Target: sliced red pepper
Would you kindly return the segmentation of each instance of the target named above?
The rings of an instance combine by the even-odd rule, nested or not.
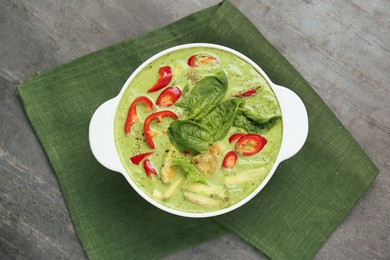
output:
[[[147,91],[148,93],[157,91],[163,88],[168,85],[172,78],[172,71],[170,66],[165,66],[163,67],[162,67],[158,70],[159,78],[155,84]]]
[[[134,164],[139,165],[140,162],[146,157],[151,155],[152,154],[154,153],[152,152],[146,152],[148,153],[144,153],[137,155],[136,155],[130,158],[131,162]]]
[[[197,55],[194,55],[192,56],[188,59],[187,64],[192,67],[195,67],[195,59]]]
[[[143,166],[147,176],[150,177],[152,176],[150,175],[154,175],[158,176],[157,172],[152,165],[150,161],[151,160],[146,159],[145,161],[144,159]]]
[[[172,86],[165,89],[165,90],[161,92],[156,101],[156,103],[158,106],[165,107],[169,107],[173,105],[180,97],[182,93],[182,92],[179,87],[174,86]]]
[[[236,94],[235,97],[246,97],[254,95],[256,93],[256,89],[254,88],[252,89],[251,89],[242,93]]]
[[[231,143],[240,138],[246,135],[245,133],[236,133],[232,135],[231,135],[228,140],[229,142],[230,143]]]
[[[142,96],[137,98],[136,98],[131,105],[128,111],[128,114],[125,122],[124,129],[124,130],[126,134],[130,133],[130,129],[131,127],[134,123],[139,121],[139,118],[136,109],[137,104],[142,103],[146,106],[146,111],[154,110],[153,109],[153,102],[148,98],[144,96]]]
[[[230,168],[230,169],[235,167],[237,159],[237,154],[233,151],[231,151],[227,153],[223,160],[222,165],[223,168]]]
[[[164,116],[165,117],[171,117],[175,120],[178,118],[176,114],[168,110],[163,110],[165,111],[159,111],[152,114],[147,117],[144,122],[144,134],[147,142],[150,148],[154,149],[155,147],[152,137],[157,135],[157,133],[151,130],[150,127],[151,122],[157,119],[161,122]]]
[[[267,141],[264,137],[256,134],[249,134],[240,138],[237,143],[235,147],[236,151],[241,155],[246,156],[250,156],[255,154],[261,151],[264,146],[266,145]]]
[[[196,67],[211,63],[219,63],[219,61],[217,58],[207,54],[197,54],[192,56],[188,59],[187,64],[192,67]]]

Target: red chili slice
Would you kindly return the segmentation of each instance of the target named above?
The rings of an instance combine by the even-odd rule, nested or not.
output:
[[[251,89],[242,93],[236,94],[235,97],[247,97],[255,94],[256,93],[256,89],[254,88],[252,89]]]
[[[261,151],[264,146],[266,145],[267,141],[264,137],[256,134],[249,134],[240,138],[237,143],[235,147],[235,150],[241,155],[246,156],[250,156],[255,154]]]
[[[153,102],[148,98],[144,96],[143,96],[136,98],[131,105],[128,111],[128,114],[125,123],[124,127],[124,131],[126,134],[130,133],[130,129],[131,127],[134,123],[139,121],[139,118],[137,114],[136,108],[137,104],[142,103],[146,106],[146,111],[154,110],[153,109]]]
[[[156,103],[158,106],[165,107],[169,107],[173,105],[180,97],[182,93],[182,92],[179,87],[174,86],[166,88],[164,91],[161,92],[156,101]]]
[[[170,66],[165,66],[163,67],[162,67],[158,70],[159,78],[155,84],[147,91],[148,93],[157,91],[164,87],[168,85],[172,78],[172,71]]]
[[[156,176],[158,175],[157,172],[152,165],[150,161],[151,160],[146,159],[145,161],[144,159],[143,166],[147,176],[150,177],[152,176],[150,175],[156,175]]]
[[[188,59],[187,64],[192,67],[196,67],[207,64],[212,63],[219,63],[219,61],[217,58],[207,54],[197,54],[192,56]]]
[[[230,143],[231,143],[240,138],[248,134],[240,133],[236,133],[232,135],[231,135],[228,140],[229,142]]]
[[[134,164],[139,165],[140,162],[146,157],[151,155],[152,154],[154,153],[152,152],[148,152],[146,153],[141,154],[137,155],[136,155],[130,158],[131,162]]]
[[[233,151],[229,151],[224,158],[222,163],[222,167],[225,168],[230,168],[230,169],[235,167],[237,159],[237,154]]]
[[[163,110],[165,111],[159,111],[152,114],[147,117],[144,122],[144,134],[147,142],[150,148],[154,149],[155,147],[155,145],[152,139],[152,137],[157,135],[157,133],[151,130],[150,127],[151,122],[157,119],[161,122],[163,119],[163,117],[171,117],[175,120],[178,118],[176,114],[168,110]]]

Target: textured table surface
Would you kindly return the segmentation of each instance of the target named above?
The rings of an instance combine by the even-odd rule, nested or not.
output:
[[[86,259],[85,254],[76,236],[54,174],[40,145],[29,124],[15,91],[17,85],[28,77],[114,43],[139,35],[170,23],[189,14],[220,2],[215,0],[179,1],[174,0],[88,1],[0,0],[0,259]],[[247,1],[231,0],[235,5],[248,17],[278,50],[293,64],[325,101],[380,169],[380,173],[373,185],[364,195],[343,223],[338,227],[318,253],[315,259],[390,259],[390,48],[390,0],[352,0],[348,1],[320,0],[289,1],[285,0],[253,0]],[[167,257],[166,259],[265,259],[263,255],[234,235],[229,235]]]

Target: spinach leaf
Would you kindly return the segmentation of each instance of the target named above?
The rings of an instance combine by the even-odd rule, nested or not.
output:
[[[185,95],[187,95],[187,94],[190,90],[189,84],[186,84],[182,91],[183,98]]]
[[[254,121],[246,116],[243,112],[239,110],[237,112],[233,122],[233,126],[244,129],[245,130],[249,133],[252,133],[263,134],[269,131],[280,119],[281,118],[275,117],[269,120],[265,123],[259,123]]]
[[[206,180],[197,169],[193,164],[188,161],[184,159],[175,159],[177,160],[173,160],[172,165],[174,166],[178,166],[182,168],[186,176],[186,181],[189,182],[200,182],[204,184],[208,184]]]
[[[182,99],[178,101],[175,105],[184,109],[188,114],[188,119],[192,119],[196,120],[201,118],[208,114],[219,102],[224,96],[227,90],[228,84],[227,76],[224,71],[219,71],[213,76],[207,76],[200,80],[193,88],[190,92],[185,95]]]
[[[229,99],[222,102],[218,105],[208,114],[202,119],[198,122],[209,128],[212,133],[212,139],[214,142],[222,140],[227,134],[233,123],[238,107],[245,101],[242,99],[233,98],[235,99]]]
[[[243,113],[248,118],[257,123],[262,124],[266,123],[271,120],[275,118],[279,118],[281,115],[281,113],[276,100],[273,100],[266,97],[262,97],[262,102],[256,102],[255,99],[251,98],[247,99],[245,106],[241,109]]]
[[[201,120],[197,122],[189,120],[179,120],[173,121],[168,129],[168,135],[172,144],[181,150],[188,150],[198,152],[206,151],[212,143],[222,140],[227,134],[232,125],[235,118],[238,107],[244,102],[243,99],[229,99],[222,102],[218,105],[208,114]]]
[[[208,128],[204,126],[193,121],[187,120],[174,120],[170,125],[167,131],[170,141],[174,146],[180,150],[187,150],[194,151],[199,153],[207,150],[212,143],[212,134]]]

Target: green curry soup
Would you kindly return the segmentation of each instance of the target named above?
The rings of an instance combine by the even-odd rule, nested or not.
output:
[[[219,49],[194,47],[171,52],[153,61],[137,74],[127,87],[119,103],[115,117],[114,132],[117,152],[126,171],[135,184],[153,199],[170,208],[185,212],[198,213],[216,211],[233,205],[245,198],[259,186],[272,168],[280,149],[282,138],[282,124],[280,108],[275,95],[266,80],[249,64],[231,53]]]

